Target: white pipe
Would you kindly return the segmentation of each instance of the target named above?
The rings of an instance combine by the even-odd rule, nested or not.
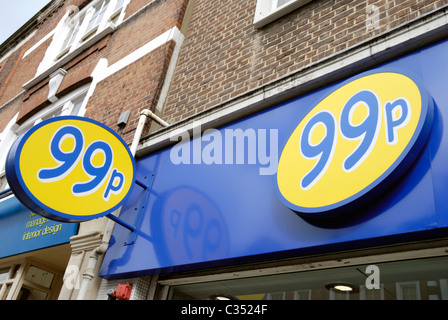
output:
[[[115,221],[108,219],[104,234],[101,243],[97,248],[93,250],[89,257],[87,268],[83,274],[83,278],[77,299],[80,300],[84,300],[87,294],[88,289],[90,282],[94,277],[96,273],[95,271],[99,257],[107,251],[109,244],[115,225]],[[168,126],[168,124],[157,116],[151,111],[147,109],[141,111],[139,120],[130,149],[131,153],[134,158],[147,118],[150,117],[156,121],[163,126]],[[118,217],[121,209],[122,208],[118,208],[113,214]]]
[[[142,113],[144,113],[149,117],[156,121],[157,122],[161,125],[168,128],[169,124],[163,120],[154,113],[151,111],[147,109],[143,110]]]
[[[95,269],[98,258],[101,253],[99,251],[102,246],[102,244],[94,250],[93,251],[89,257],[87,268],[83,274],[83,277],[77,299],[80,300],[84,300],[88,290],[90,281],[93,279],[95,274],[94,269]]]
[[[104,234],[100,245],[91,252],[88,262],[87,267],[83,274],[83,278],[79,292],[76,300],[85,300],[89,286],[90,282],[94,277],[97,271],[95,271],[99,257],[107,251],[112,234],[115,224],[114,220],[108,219],[106,225]],[[119,208],[112,214],[118,216],[121,208]]]
[[[140,115],[140,117],[134,136],[133,141],[131,145],[130,150],[132,155],[135,156],[135,155],[138,145],[142,132],[146,122],[147,117],[145,113],[142,111]]]
[[[147,109],[141,110],[139,122],[137,126],[136,131],[134,135],[134,139],[131,146],[130,151],[134,157],[140,140],[140,139],[144,126],[146,122],[146,118],[150,117],[151,118],[160,124],[165,127],[169,126],[169,124],[164,121],[156,115],[151,111]]]

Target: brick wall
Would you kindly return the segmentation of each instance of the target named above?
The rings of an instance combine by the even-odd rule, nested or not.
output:
[[[374,36],[398,26],[447,4],[448,0],[432,1],[412,0],[338,1],[316,0],[261,28],[255,28],[252,23],[257,0],[239,0],[218,1],[196,0],[192,13],[191,23],[183,45],[162,118],[172,123],[221,103],[353,46]],[[131,0],[125,15],[130,18],[115,32],[64,66],[68,72],[57,95],[63,95],[91,80],[91,73],[101,58],[106,58],[109,66],[122,59],[141,46],[175,25],[180,28],[188,0]],[[68,6],[75,5],[81,8],[91,1],[84,0],[66,0],[42,17],[35,36],[2,63],[0,71],[0,105],[4,105],[23,91],[22,85],[33,78],[52,39],[51,37],[23,59],[23,54],[55,27],[65,13]],[[134,94],[137,102],[124,99],[110,106],[104,101],[105,85],[100,83],[87,107],[89,116],[114,126],[121,110],[129,109],[135,122],[141,108],[152,108],[157,100],[157,93],[150,90],[159,90],[162,78],[156,80],[153,76],[163,77],[172,52],[172,43],[155,53],[161,60],[157,63],[151,59],[145,61],[143,73],[147,85],[134,81],[125,84]],[[24,121],[34,112],[49,103],[45,99],[48,88],[41,83],[23,95],[22,100],[20,121]],[[370,4],[380,13],[378,24],[371,29],[368,25],[369,14],[367,9]],[[130,122],[122,132],[125,136],[132,134],[134,123]],[[102,111],[94,112],[95,106],[111,109],[107,116]],[[137,63],[126,68],[121,72],[131,72]],[[116,88],[115,95],[127,93]],[[126,81],[117,74],[119,84]],[[14,115],[19,109],[8,112]],[[0,131],[4,128],[1,120]],[[166,56],[160,57],[161,51]],[[110,81],[112,87],[116,84]]]
[[[148,55],[140,59],[102,81],[96,86],[95,93],[89,100],[86,116],[98,120],[118,132],[128,144],[132,141],[134,132],[138,122],[140,111],[147,108],[152,109],[156,103],[161,84],[167,65],[172,53],[173,41],[155,50]],[[117,126],[117,121],[121,113],[128,110],[131,111],[129,122],[126,127],[122,130]]]
[[[109,66],[119,61],[172,27],[180,25],[185,11],[187,0],[131,0],[125,15],[133,17],[126,21],[114,32],[88,48],[61,67],[67,72],[56,95],[60,98],[86,83],[92,81],[92,73],[100,60],[106,58]],[[106,79],[98,84],[93,95],[88,102],[86,116],[100,121],[118,131],[117,120],[122,111],[131,110],[131,120],[121,133],[127,142],[130,142],[138,120],[140,111],[145,108],[152,109],[157,101],[161,85],[172,54],[174,43],[170,42]],[[0,75],[0,104],[3,108],[2,113],[14,115],[20,111],[18,121],[19,125],[50,103],[47,99],[49,90],[48,77],[24,92],[23,85],[34,77],[41,62],[52,40],[51,37],[22,59],[25,52],[55,28],[70,6],[84,7],[91,0],[65,0],[55,6],[53,11],[44,13],[41,18],[35,36],[22,46],[1,64]],[[10,118],[0,121],[0,133],[4,129]],[[11,103],[7,106],[4,104],[20,94],[19,102]]]
[[[14,76],[16,73],[15,71],[19,65],[17,62],[23,56],[24,49],[15,51],[12,55],[7,58],[1,63],[0,76],[0,81],[1,85],[0,90],[0,105],[3,105],[13,98],[21,92],[20,88],[16,88],[18,87],[10,84],[14,84]]]
[[[147,6],[143,6],[145,9],[141,11],[138,16],[131,19],[119,30],[115,32],[111,40],[111,44],[108,49],[107,55],[109,64],[112,64],[129,54],[134,50],[142,46],[171,28],[182,21],[186,0],[158,0],[152,1],[146,0]],[[135,6],[134,1],[143,5],[140,1],[133,0],[129,5]],[[128,8],[125,13],[131,12],[132,8]]]
[[[9,122],[17,113],[22,107],[23,103],[21,99],[19,98],[17,99],[12,100],[6,105],[0,109],[0,130],[2,130],[6,127]],[[2,149],[0,152],[4,152]]]
[[[254,13],[256,0],[241,1],[237,0],[219,1],[197,0],[189,30],[184,43],[164,113],[165,120],[173,123],[228,100],[339,52],[445,5],[448,1],[398,0],[373,0],[369,1],[351,0],[315,0],[283,17],[259,29],[253,26]],[[373,13],[367,9],[375,9],[380,14],[376,24],[372,22]]]

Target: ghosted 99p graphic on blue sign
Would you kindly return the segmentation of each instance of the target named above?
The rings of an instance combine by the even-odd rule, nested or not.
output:
[[[140,207],[143,213],[137,236],[132,245],[127,244],[131,233],[123,228],[115,229],[99,275],[106,278],[130,277],[164,272],[262,261],[393,244],[448,236],[448,199],[446,195],[448,176],[448,138],[445,127],[448,122],[448,94],[444,84],[448,68],[448,40],[434,45],[387,63],[367,73],[333,84],[219,128],[214,136],[226,137],[225,130],[236,131],[268,132],[278,129],[279,165],[277,175],[260,175],[261,166],[243,161],[239,164],[173,163],[169,157],[173,147],[160,150],[138,160],[136,164],[137,179],[142,179],[149,174],[155,175],[148,200],[142,201],[142,190],[134,188],[121,213],[123,219],[130,221]],[[349,207],[351,215],[335,215],[330,219],[313,219],[295,214],[305,207],[285,192],[288,202],[279,199],[278,184],[283,192],[290,189],[313,191],[316,187],[322,191],[309,215],[318,215],[333,212],[324,206],[335,204],[346,206],[345,199],[362,199],[366,201],[362,207]],[[370,192],[369,187],[376,181],[388,181],[388,192]],[[185,150],[209,141],[194,136]],[[324,192],[320,183],[335,180],[329,190]],[[349,190],[341,187],[351,181],[355,186]],[[288,178],[288,164],[293,167]],[[361,177],[353,173],[365,172]],[[367,191],[361,196],[359,189]],[[368,197],[375,195],[374,202]]]

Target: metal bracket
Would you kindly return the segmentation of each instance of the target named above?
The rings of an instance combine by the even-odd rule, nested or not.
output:
[[[151,192],[153,181],[154,183],[155,174],[153,173],[144,177],[145,182],[137,180],[134,182],[145,190],[139,201],[139,206],[135,208],[136,212],[136,215],[134,223],[135,227],[133,228],[138,228],[141,224],[144,216],[144,210],[147,204],[148,199]],[[135,229],[134,230],[128,240],[124,244],[125,246],[132,245],[135,243],[138,235]]]
[[[143,197],[141,195],[140,207],[134,209],[137,211],[135,220],[133,225],[130,224],[117,217],[112,214],[106,215],[106,217],[112,220],[118,224],[126,228],[132,232],[129,239],[123,245],[131,245],[135,243],[137,236],[137,229],[141,224],[143,217],[143,212],[151,190],[152,184],[154,180],[155,174],[151,174],[149,177],[147,176],[143,178],[148,181],[143,182],[138,180],[134,180],[136,184],[144,189]]]
[[[118,224],[126,228],[132,232],[134,233],[135,231],[135,227],[130,225],[119,218],[112,214],[109,214],[105,216]]]
[[[0,199],[2,199],[14,193],[13,192],[9,187],[8,189],[6,189],[0,192]]]

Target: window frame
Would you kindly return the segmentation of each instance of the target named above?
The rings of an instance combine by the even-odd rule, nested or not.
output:
[[[264,277],[276,276],[299,275],[303,273],[302,277],[309,279],[307,272],[314,272],[350,269],[364,279],[359,284],[359,297],[363,299],[367,296],[362,294],[367,288],[363,282],[367,280],[368,275],[361,272],[367,265],[376,264],[382,272],[379,276],[380,289],[367,289],[374,290],[379,295],[378,299],[387,300],[386,293],[386,285],[391,289],[398,284],[420,283],[427,280],[427,273],[420,266],[433,269],[435,261],[444,264],[448,261],[448,255],[446,251],[446,240],[441,243],[436,241],[433,246],[422,248],[420,244],[411,245],[403,244],[385,248],[378,248],[362,249],[358,251],[338,252],[325,257],[317,256],[308,256],[298,257],[294,260],[279,261],[275,262],[271,261],[264,264],[257,263],[241,266],[235,266],[212,272],[208,269],[194,271],[181,274],[176,273],[159,275],[153,280],[157,282],[157,289],[148,294],[148,299],[159,300],[171,300],[177,286],[197,286],[194,290],[197,295],[199,286],[220,283],[220,288],[225,288],[226,281],[252,281],[252,283],[264,283]],[[448,277],[439,278],[432,275],[430,280],[438,280],[438,284],[441,294],[440,299],[444,300],[448,299]],[[351,279],[342,279],[339,274],[332,275],[332,279],[326,276],[331,274],[324,274],[323,282],[344,281],[351,283]],[[406,274],[402,274],[403,267],[417,262],[417,278],[413,276],[411,270]],[[247,282],[241,286],[245,291],[248,287]],[[391,293],[396,295],[398,301],[398,288]],[[213,290],[223,294],[229,294],[218,290]],[[254,295],[254,293],[246,292],[242,294]],[[354,297],[349,300],[359,299],[356,295]],[[274,292],[279,292],[277,287]],[[271,278],[271,284],[275,282]],[[418,277],[423,274],[423,278]],[[337,297],[346,298],[346,296]],[[233,294],[237,294],[234,290]]]
[[[84,31],[84,35],[82,36],[81,41],[84,41],[90,37],[94,34],[96,34],[102,24],[104,24],[104,20],[106,20],[106,13],[111,11],[110,6],[111,8],[111,3],[117,3],[117,0],[103,0],[94,5],[90,8],[91,14],[84,18],[82,24],[86,24],[86,27]]]
[[[396,284],[397,300],[421,300],[420,284],[419,281],[405,281],[403,282],[397,282]],[[406,297],[406,295],[404,291],[406,288],[411,288],[415,290],[414,294],[415,294],[416,298],[410,298]]]
[[[71,50],[73,43],[75,43],[75,40],[79,32],[84,17],[81,17],[79,20],[75,21],[73,25],[68,25],[66,32],[61,48],[59,52],[56,56],[56,60],[59,60],[64,56]]]
[[[291,2],[295,0],[286,0],[286,2],[282,4],[279,5],[279,2],[283,0],[273,0],[274,7],[272,8],[274,9],[279,8],[290,3]]]
[[[73,115],[71,113],[76,102],[80,100],[84,101],[86,97],[88,89],[91,84],[88,84],[83,86],[61,98],[61,99],[38,112],[23,123],[23,124],[16,128],[15,132],[16,136],[18,136],[32,127],[43,121],[55,116],[64,115]],[[82,106],[81,107],[76,115],[81,115],[83,113]]]
[[[83,116],[85,112],[85,106],[89,89],[91,84],[89,83],[75,90],[38,112],[23,123],[20,126],[16,124],[17,114],[10,121],[5,129],[0,135],[0,150],[6,152],[2,152],[3,157],[0,157],[0,191],[9,188],[6,179],[5,164],[7,152],[15,140],[23,133],[35,125],[45,120],[58,115],[72,115]],[[81,103],[78,106],[78,112],[75,114],[72,113],[77,103]]]
[[[24,258],[26,259],[14,261],[10,263],[0,265],[0,268],[4,269],[9,268],[9,272],[5,280],[0,280],[0,300],[16,300],[19,296],[22,288],[33,289],[46,293],[46,300],[53,300],[57,299],[63,280],[63,271],[29,258]],[[50,287],[48,288],[26,279],[29,271],[32,266],[50,273],[54,275]]]
[[[117,27],[113,22],[118,23],[114,19],[122,12],[125,7],[125,1],[117,0],[96,0],[91,3],[71,17],[68,15],[64,22],[64,26],[61,32],[60,41],[59,45],[56,45],[57,49],[57,53],[54,59],[53,63],[56,63],[68,54],[87,44],[90,39],[108,28],[113,30]],[[90,23],[95,20],[94,25],[89,29]],[[117,8],[118,3],[121,3],[121,6]]]
[[[22,85],[26,91],[46,78],[52,73],[82,52],[116,30],[119,25],[124,21],[125,12],[130,0],[111,0],[103,20],[97,30],[85,38],[85,30],[88,19],[88,15],[93,13],[91,7],[105,0],[94,0],[81,10],[74,13],[68,10],[53,31],[53,39],[37,69],[35,77]],[[71,25],[78,19],[82,20],[78,33],[77,33],[72,45],[63,47],[66,39],[71,31]]]
[[[291,0],[284,4],[279,6],[278,3],[279,0],[257,0],[257,3],[253,23],[256,28],[260,28],[300,7],[302,7],[313,0]]]

